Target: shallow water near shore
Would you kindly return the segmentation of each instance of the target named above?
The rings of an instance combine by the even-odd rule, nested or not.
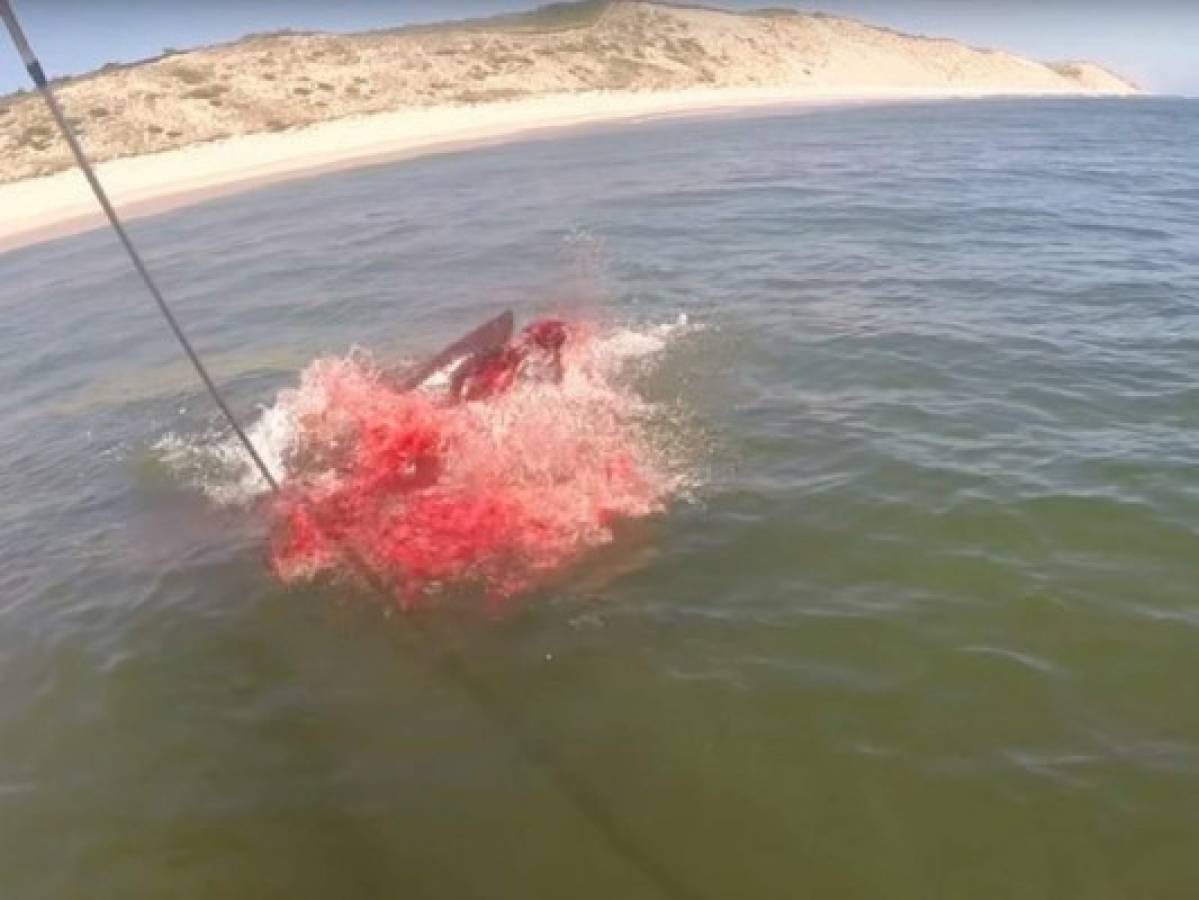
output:
[[[694,435],[694,488],[660,515],[620,525],[613,542],[496,612],[468,592],[416,614],[385,613],[375,599],[338,584],[282,589],[265,570],[263,522],[252,506],[218,505],[162,449],[169,437],[195,447],[221,440],[221,427],[110,235],[97,232],[0,255],[0,505],[0,895],[7,897],[493,897],[1184,898],[1199,878],[1199,250],[1199,102],[1026,100],[909,104],[606,128],[294,182],[131,223],[149,261],[239,413],[254,422],[312,358],[362,345],[397,359],[432,349],[508,306],[522,318],[565,309],[646,343],[630,375],[645,400],[681,414]]]

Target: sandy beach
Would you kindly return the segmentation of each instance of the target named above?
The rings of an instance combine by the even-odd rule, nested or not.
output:
[[[1082,61],[1041,62],[948,39],[903,34],[850,19],[782,10],[746,13],[627,0],[547,8],[516,16],[350,35],[308,34],[251,35],[241,40],[101,70],[59,85],[60,101],[123,214],[143,215],[290,178],[580,126],[677,115],[707,115],[763,107],[1008,96],[1129,95],[1139,88],[1100,66]],[[0,99],[0,251],[96,226],[101,217],[39,97],[28,95]]]
[[[793,108],[850,104],[979,98],[1004,93],[988,90],[937,91],[905,88],[871,93],[845,91],[799,92],[789,88],[716,88],[647,93],[608,92],[540,97],[495,103],[421,108],[335,120],[283,132],[252,134],[141,156],[112,160],[98,165],[98,171],[120,212],[131,219],[278,182],[358,166],[468,148],[504,140],[526,138],[567,128],[677,116],[718,115],[764,107]],[[0,252],[95,228],[104,222],[81,174],[73,169],[0,186]]]

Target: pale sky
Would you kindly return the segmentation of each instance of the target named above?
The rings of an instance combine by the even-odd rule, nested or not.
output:
[[[1108,65],[1153,91],[1199,96],[1199,0],[880,0],[805,0],[801,5],[779,0],[727,0],[709,5],[743,9],[792,5],[846,15],[915,33],[956,38],[972,44],[1002,48],[1040,59],[1086,58]],[[81,73],[111,61],[124,62],[157,55],[167,46],[182,49],[236,38],[248,32],[284,29],[352,31],[526,9],[539,4],[530,0],[184,0],[12,0],[50,76]],[[28,79],[4,36],[0,34],[0,94],[28,86]]]

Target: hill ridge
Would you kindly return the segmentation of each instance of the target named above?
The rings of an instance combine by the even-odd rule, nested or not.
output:
[[[284,130],[351,116],[444,105],[489,103],[528,97],[600,91],[652,92],[697,88],[793,88],[796,99],[829,91],[935,90],[1003,94],[1132,94],[1136,86],[1092,62],[1039,63],[1004,51],[970,47],[950,38],[911,35],[848,18],[781,8],[732,12],[705,6],[631,0],[584,0],[506,16],[348,34],[283,32],[250,35],[232,42],[163,55],[136,63],[116,64],[60,81],[60,96],[90,153],[99,161],[158,152],[234,136]],[[71,160],[37,97],[26,93],[0,99],[0,184],[68,169]]]

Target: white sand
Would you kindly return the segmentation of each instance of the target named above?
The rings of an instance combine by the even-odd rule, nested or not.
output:
[[[945,92],[915,89],[873,92],[797,91],[793,88],[719,88],[653,92],[602,92],[550,96],[487,104],[430,107],[335,120],[284,132],[253,134],[142,156],[119,159],[100,164],[97,170],[118,210],[127,217],[150,214],[289,179],[372,163],[452,150],[574,126],[667,116],[726,112],[765,106],[804,106],[889,101],[965,98],[1001,93],[987,90]],[[0,251],[95,228],[104,222],[80,172],[71,170],[0,186]]]

